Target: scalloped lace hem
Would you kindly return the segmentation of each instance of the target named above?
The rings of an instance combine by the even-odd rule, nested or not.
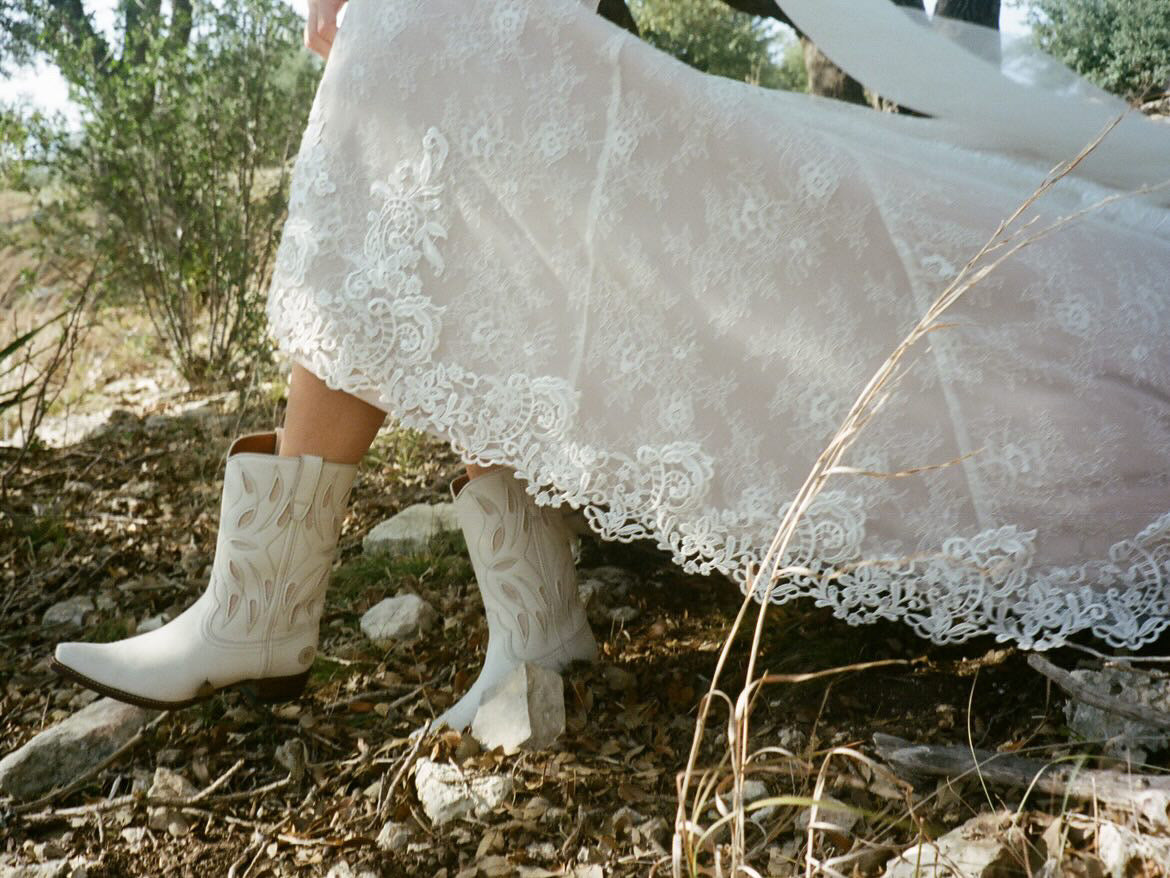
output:
[[[804,573],[776,583],[767,599],[778,605],[805,596],[854,627],[882,620],[900,621],[937,644],[956,643],[987,634],[1029,650],[1060,647],[1077,633],[1088,632],[1114,647],[1135,649],[1156,639],[1170,624],[1170,510],[1130,539],[1112,545],[1108,559],[1068,567],[1034,567],[1035,531],[1006,526],[947,540],[939,552],[911,557],[863,559],[856,552],[864,538],[864,516],[859,499],[841,491],[824,491],[811,505],[782,566],[806,568]],[[566,459],[577,455],[558,453],[542,435],[468,436],[444,411],[417,406],[409,410],[388,406],[402,425],[441,435],[465,463],[511,466],[537,504],[581,508],[592,530],[604,539],[625,542],[650,538],[688,573],[724,573],[747,594],[749,571],[758,568],[762,557],[729,531],[718,529],[714,515],[681,521],[650,508],[614,516],[613,498],[587,488],[590,473],[580,469],[566,482]],[[317,375],[332,389],[387,402],[399,396],[369,382],[336,372],[327,353],[295,349],[280,341],[282,351]],[[816,534],[843,528],[849,548],[834,546],[831,557],[816,556]],[[467,395],[451,409],[484,411],[491,399]],[[528,382],[527,376],[512,376],[511,384]],[[433,364],[436,372],[449,373],[450,367]],[[752,598],[762,602],[765,594],[759,588]]]

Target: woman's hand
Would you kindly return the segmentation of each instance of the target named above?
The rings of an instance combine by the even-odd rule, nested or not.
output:
[[[346,0],[308,0],[308,12],[304,35],[304,45],[326,60],[337,32],[337,13]]]

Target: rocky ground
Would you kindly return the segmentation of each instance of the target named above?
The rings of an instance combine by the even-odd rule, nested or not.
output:
[[[367,539],[378,524],[413,505],[441,503],[459,464],[446,449],[406,431],[384,431],[355,491],[324,619],[322,647],[307,694],[294,703],[266,708],[235,692],[182,711],[159,714],[120,707],[55,677],[47,662],[60,639],[112,640],[166,621],[203,590],[213,547],[223,452],[230,437],[279,419],[279,402],[253,402],[240,411],[230,398],[152,412],[146,407],[109,413],[98,431],[66,447],[35,450],[9,476],[0,510],[0,770],[0,876],[235,875],[607,876],[669,874],[679,775],[692,746],[697,707],[741,598],[724,578],[688,576],[651,547],[582,540],[579,570],[603,660],[565,672],[563,721],[530,751],[449,732],[411,739],[411,732],[454,700],[474,680],[486,643],[486,629],[461,537],[452,531],[397,543]],[[1012,648],[984,640],[943,648],[924,643],[899,624],[852,628],[806,602],[770,610],[759,663],[770,672],[791,675],[890,660],[899,662],[771,685],[754,704],[748,749],[757,753],[746,786],[749,860],[760,875],[822,874],[912,876],[1158,876],[1170,874],[1166,801],[1160,779],[1167,760],[1161,675],[1080,678],[1121,700],[1142,697],[1153,727],[1074,703]],[[911,750],[896,739],[919,745],[956,745],[952,757],[988,750],[1020,758],[999,767],[945,780],[934,770],[944,751]],[[726,711],[717,706],[701,742],[700,769],[718,769],[727,752]],[[709,827],[728,806],[729,775],[690,816]],[[1117,770],[1127,763],[1150,780],[1127,798],[1108,783],[1137,783]],[[732,649],[727,684],[742,677],[749,643],[743,638]],[[1031,786],[1030,765],[1072,766]],[[1064,649],[1046,657],[1070,669],[1085,655]],[[697,870],[714,874],[714,846],[698,857]],[[16,457],[0,449],[0,472]]]

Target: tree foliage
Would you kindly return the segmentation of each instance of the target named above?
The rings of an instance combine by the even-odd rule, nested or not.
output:
[[[263,328],[263,304],[286,207],[288,176],[321,68],[301,47],[302,20],[281,0],[199,0],[189,7],[175,2],[170,19],[160,13],[158,0],[126,0],[121,7],[121,50],[116,56],[82,10],[66,0],[55,0],[34,17],[42,46],[68,81],[82,118],[81,132],[58,131],[50,163],[75,217],[85,216],[97,269],[100,301],[140,304],[150,317],[170,358],[191,385],[234,383],[269,356]],[[59,222],[57,234],[76,234],[76,229]]]
[[[642,37],[648,42],[702,71],[769,87],[802,89],[804,85],[797,65],[777,61],[772,55],[773,33],[763,20],[735,10],[719,0],[635,0],[630,6]]]
[[[1041,47],[1104,88],[1131,99],[1148,96],[1166,91],[1170,83],[1170,3],[1165,0],[1035,0],[1030,19],[1037,41]]]

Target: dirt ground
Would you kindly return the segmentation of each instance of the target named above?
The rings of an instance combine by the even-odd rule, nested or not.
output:
[[[409,732],[455,699],[475,679],[486,643],[486,627],[461,538],[437,537],[427,551],[405,558],[365,557],[360,540],[372,526],[413,502],[441,500],[460,465],[447,449],[409,431],[386,431],[378,440],[356,488],[323,623],[321,651],[307,693],[294,703],[267,708],[236,692],[161,717],[129,753],[77,790],[31,811],[0,799],[0,852],[26,862],[84,854],[90,878],[126,875],[425,875],[667,875],[677,804],[676,780],[691,747],[697,706],[742,596],[722,577],[688,576],[650,545],[583,541],[580,573],[620,583],[589,613],[604,656],[598,664],[566,673],[567,732],[551,750],[513,755],[481,751],[469,735],[431,735],[414,754],[512,776],[513,801],[487,815],[432,827],[403,768],[412,750]],[[894,789],[861,760],[828,751],[845,746],[875,760],[874,733],[1059,759],[1081,753],[1103,766],[1098,743],[1071,741],[1059,694],[1013,648],[985,639],[949,647],[933,646],[897,623],[852,628],[807,601],[769,610],[759,668],[788,675],[892,658],[905,663],[768,687],[752,712],[750,749],[784,748],[754,763],[771,796],[794,797],[748,825],[749,860],[762,875],[805,875],[805,855],[864,850],[850,874],[879,875],[890,855],[921,838],[935,837],[981,813],[1009,812],[1018,840],[994,876],[1033,875],[1046,858],[1040,836],[1057,820],[1093,805],[985,785],[978,777]],[[231,435],[268,427],[280,414],[280,402],[253,400],[244,411],[227,404],[171,415],[116,410],[103,430],[74,445],[33,451],[10,477],[0,512],[0,757],[92,699],[48,669],[54,642],[64,639],[111,640],[129,635],[143,618],[184,609],[203,589],[213,548],[224,450]],[[439,611],[440,624],[418,641],[378,649],[361,634],[357,622],[368,607],[399,591],[415,591]],[[185,828],[174,833],[148,828],[148,807],[140,800],[105,809],[103,800],[148,788],[157,766],[168,766],[202,789],[229,773],[227,780],[185,813]],[[1064,849],[1046,875],[1104,876],[1091,833],[1067,833]],[[852,809],[848,831],[808,832],[806,805],[820,772],[827,793]],[[82,630],[43,627],[47,607],[78,594],[98,602]],[[726,710],[716,706],[702,743],[701,767],[714,767],[726,753]],[[409,826],[410,844],[388,853],[375,840],[387,819]],[[733,649],[725,684],[737,692],[750,642],[743,636]],[[1145,862],[1126,877],[1168,875],[1163,864]],[[303,745],[307,770],[289,770],[287,755]],[[1051,660],[1072,668],[1079,654],[1056,650]],[[0,449],[0,471],[16,458],[13,449]],[[1169,765],[1163,752],[1151,758],[1151,773]]]

